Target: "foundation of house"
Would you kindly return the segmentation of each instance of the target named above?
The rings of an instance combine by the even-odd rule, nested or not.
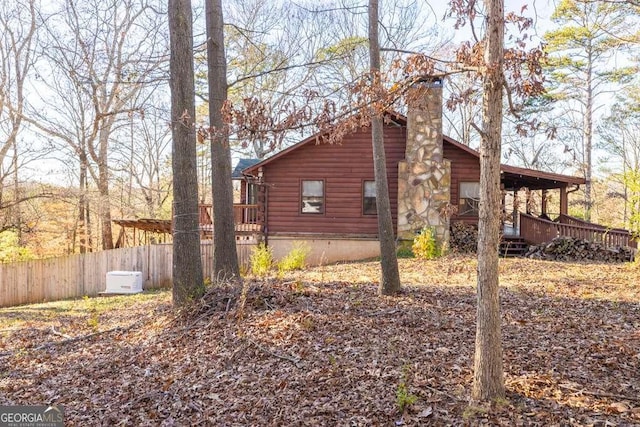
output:
[[[361,237],[363,238],[334,236],[302,236],[298,235],[292,236],[281,235],[275,236],[271,235],[268,239],[268,245],[272,248],[274,259],[279,260],[285,256],[294,248],[296,244],[306,244],[309,248],[310,252],[307,258],[307,264],[313,266],[329,264],[344,261],[354,261],[377,257],[380,255],[379,241],[375,238]]]

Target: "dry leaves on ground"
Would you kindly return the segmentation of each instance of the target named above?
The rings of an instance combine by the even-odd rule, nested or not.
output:
[[[451,257],[435,261],[400,260],[404,290],[398,297],[379,297],[376,293],[379,264],[371,262],[319,267],[278,280],[247,281],[245,297],[225,289],[214,290],[186,313],[176,315],[170,308],[170,293],[159,293],[100,312],[51,313],[56,303],[0,310],[0,329],[0,404],[63,404],[69,425],[463,425],[640,425],[640,288],[637,269],[629,265],[564,264],[529,260],[501,260],[502,308],[507,399],[483,408],[469,403],[475,327],[475,260]]]

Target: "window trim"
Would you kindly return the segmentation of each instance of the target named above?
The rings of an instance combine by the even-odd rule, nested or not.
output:
[[[480,185],[479,181],[460,181],[458,184],[458,216],[465,217],[469,217],[474,218],[479,217],[479,206],[480,192],[479,185]],[[467,199],[474,200],[474,198],[462,197],[462,184],[478,184],[478,197],[477,204],[478,204],[477,208],[464,213],[461,211],[462,201]],[[467,203],[465,202],[464,206],[467,206]]]
[[[366,213],[365,210],[365,184],[368,182],[373,182],[375,186],[375,183],[376,182],[374,178],[373,178],[369,179],[364,179],[362,180],[361,191],[361,215],[364,217],[376,217],[377,215],[377,210],[373,213]],[[377,208],[377,198],[375,195],[374,198]]]
[[[299,207],[298,214],[303,215],[324,216],[326,212],[326,183],[325,179],[317,179],[319,178],[311,179],[313,178],[308,179],[300,179],[299,184]],[[303,208],[304,204],[303,201],[303,197],[305,197],[303,193],[303,181],[317,181],[322,182],[322,207],[320,212],[303,212]]]

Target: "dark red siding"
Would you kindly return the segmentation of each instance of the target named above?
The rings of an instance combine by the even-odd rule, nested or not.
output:
[[[267,187],[267,233],[319,233],[353,235],[377,235],[377,216],[362,214],[362,202],[363,180],[374,180],[373,161],[370,130],[366,129],[346,137],[342,143],[338,145],[308,143],[265,165],[264,170],[264,177]],[[398,162],[404,158],[406,135],[406,128],[388,125],[384,133],[390,197],[395,229],[397,210]],[[325,204],[323,214],[301,214],[301,180],[324,180]]]
[[[480,178],[479,158],[449,143],[445,140],[443,145],[445,158],[451,161],[451,198],[450,202],[453,206],[458,207],[459,186],[460,182],[479,182]],[[455,215],[450,218],[454,221],[461,220],[467,222],[478,222],[478,217],[460,216]]]

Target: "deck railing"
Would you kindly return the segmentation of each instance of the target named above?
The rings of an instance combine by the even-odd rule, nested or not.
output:
[[[236,227],[236,231],[246,232],[251,231],[261,231],[262,227],[262,222],[257,204],[234,204],[234,216]]]
[[[620,246],[637,247],[637,243],[629,231],[620,229],[611,229],[597,224],[593,224],[565,215],[561,215],[559,222],[545,220],[521,213],[520,216],[520,233],[522,238],[531,243],[536,244],[547,242],[558,236],[566,236],[594,242],[599,242],[607,247]]]
[[[628,230],[619,228],[611,228],[598,224],[591,223],[578,218],[563,214],[558,215],[558,221],[561,223],[566,224],[580,226],[592,227],[604,230],[615,231],[624,233],[628,233]]]
[[[257,204],[234,204],[233,207],[236,232],[258,232],[262,230],[262,219]],[[200,225],[203,230],[207,230],[211,228],[212,222],[212,205],[206,204],[200,204]]]

